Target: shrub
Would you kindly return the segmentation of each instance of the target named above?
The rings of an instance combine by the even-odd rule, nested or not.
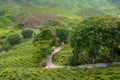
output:
[[[0,52],[1,52],[3,48],[2,49],[2,45],[0,45]]]
[[[7,44],[3,46],[3,50],[8,51],[13,47],[11,46],[13,45]]]
[[[12,45],[13,45],[17,44],[21,42],[21,38],[19,34],[13,34],[7,37],[7,41]]]
[[[55,20],[49,19],[45,22],[46,27],[47,26],[55,26],[59,25],[59,22]]]
[[[75,57],[74,56],[70,56],[68,59],[69,63],[67,64],[74,66],[78,65],[79,64]]]
[[[21,31],[23,32],[21,33],[24,38],[31,38],[33,33],[33,30],[31,29],[26,29]]]

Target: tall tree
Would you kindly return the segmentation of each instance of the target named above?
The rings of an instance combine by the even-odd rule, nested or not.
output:
[[[98,17],[90,17],[86,19],[81,22],[74,32],[72,38],[71,36],[72,40],[71,38],[71,44],[73,47],[74,52],[76,52],[73,54],[77,55],[77,59],[80,52],[81,54],[83,50],[87,50],[90,56],[92,56],[93,60],[93,63],[97,62],[96,61],[96,55],[98,52],[98,51],[100,44],[100,32],[101,30],[99,26],[97,26],[98,24],[96,22]]]
[[[46,58],[46,55],[51,53],[51,46],[53,42],[54,38],[54,37],[51,30],[48,28],[44,28],[42,29],[41,29],[39,34],[35,36],[34,40],[33,41],[34,45],[38,48],[39,48],[39,52],[37,53],[36,54],[36,58],[37,56],[36,61],[38,62],[42,61],[41,60]]]
[[[101,41],[103,46],[107,47],[109,49],[110,59],[110,60],[112,63],[115,57],[116,53],[115,49],[116,51],[116,47],[117,49],[120,44],[120,19],[115,17],[110,16],[106,16],[102,18],[102,24],[103,22],[105,27],[101,30],[103,31],[101,31],[103,35],[102,36],[102,41]]]
[[[56,34],[58,38],[59,38],[61,42],[67,43],[68,41],[67,42],[68,38],[69,32],[67,29],[63,28],[59,28],[56,30]]]
[[[114,53],[113,50],[115,49],[113,48],[118,46],[120,41],[119,40],[120,33],[119,29],[120,31],[119,24],[119,19],[115,17],[109,16],[95,16],[87,18],[86,19],[82,21],[72,34],[71,39],[71,46],[73,47],[73,51],[74,55],[77,55],[76,59],[78,60],[78,56],[80,52],[81,53],[84,49],[85,50],[92,56],[93,60],[93,65],[96,61],[96,56],[98,52],[100,49],[100,47],[107,47],[110,51],[110,57],[112,62],[113,60]]]

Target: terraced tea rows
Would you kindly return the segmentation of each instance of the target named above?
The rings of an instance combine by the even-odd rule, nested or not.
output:
[[[69,68],[57,69],[48,69],[32,68],[21,68],[23,67],[16,68],[12,68],[0,69],[0,80],[120,80],[120,67],[116,67],[118,66],[114,67],[103,68],[89,69],[73,69]]]
[[[23,49],[21,50],[12,50],[7,53],[3,54],[0,54],[0,68],[16,67],[34,67],[35,65],[33,61],[34,59],[33,54],[34,56],[35,50],[33,49]]]
[[[3,59],[10,57],[13,57],[24,56],[32,54],[36,51],[35,50],[30,48],[31,49],[24,49],[20,50],[22,49],[18,50],[12,50],[4,54],[0,54],[0,60]]]

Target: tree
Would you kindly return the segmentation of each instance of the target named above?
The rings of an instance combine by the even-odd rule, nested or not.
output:
[[[105,16],[102,21],[102,23],[106,24],[105,25],[105,28],[103,28],[102,33],[103,33],[102,38],[102,45],[108,48],[109,50],[110,58],[110,62],[113,62],[115,57],[117,53],[116,52],[118,51],[116,51],[118,48],[120,44],[120,19],[115,17],[109,16]]]
[[[31,29],[25,29],[24,31],[23,29],[21,33],[24,38],[31,38],[33,34],[33,30]]]
[[[13,34],[7,37],[7,41],[12,45],[13,45],[17,44],[21,42],[21,38],[19,34]]]
[[[93,65],[96,61],[96,56],[98,53],[100,49],[100,47],[107,47],[110,51],[110,58],[114,57],[113,56],[114,52],[113,54],[114,47],[117,47],[118,46],[120,41],[119,40],[120,33],[119,29],[120,30],[118,26],[118,23],[120,23],[118,19],[119,18],[117,18],[110,16],[94,16],[92,17],[86,18],[86,19],[82,21],[72,34],[70,42],[71,42],[71,46],[73,47],[73,51],[74,55],[76,58],[77,59],[78,59],[78,55],[84,51],[85,50],[86,50],[88,54],[92,56],[93,60]],[[112,57],[111,55],[112,53]],[[112,60],[114,59],[110,59]]]
[[[61,42],[67,43],[68,41],[67,42],[69,33],[67,29],[63,28],[59,28],[56,30],[56,34],[58,38],[59,38]]]
[[[81,52],[85,50],[90,54],[88,55],[92,56],[93,60],[93,65],[96,61],[96,55],[97,55],[100,44],[100,37],[101,39],[100,34],[101,28],[99,27],[97,23],[98,23],[97,21],[97,17],[90,17],[82,21],[72,34],[71,39],[71,46],[73,47],[73,51],[74,55],[76,58],[77,59],[78,59],[78,55],[81,53],[83,53]]]
[[[37,64],[38,63],[42,60],[46,58],[46,55],[51,53],[52,52],[51,49],[52,44],[54,39],[54,37],[51,30],[48,28],[43,28],[39,31],[41,32],[35,36],[33,42],[35,46],[39,48],[39,51],[35,54],[36,60]]]

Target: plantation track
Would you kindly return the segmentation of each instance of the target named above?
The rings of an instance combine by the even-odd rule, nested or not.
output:
[[[63,45],[62,45],[59,47],[54,48],[54,50],[51,55],[47,55],[47,64],[48,68],[62,68],[66,67],[73,68],[93,68],[100,67],[104,67],[112,65],[120,65],[120,62],[106,63],[101,63],[91,64],[87,64],[74,67],[70,66],[61,66],[55,65],[52,61],[53,55],[58,53],[62,48]]]
[[[57,53],[61,50],[62,47],[61,46],[56,48],[55,48],[51,55],[47,55],[47,66],[50,68],[60,68],[64,66],[58,66],[54,64],[53,65],[52,59],[53,55]]]

